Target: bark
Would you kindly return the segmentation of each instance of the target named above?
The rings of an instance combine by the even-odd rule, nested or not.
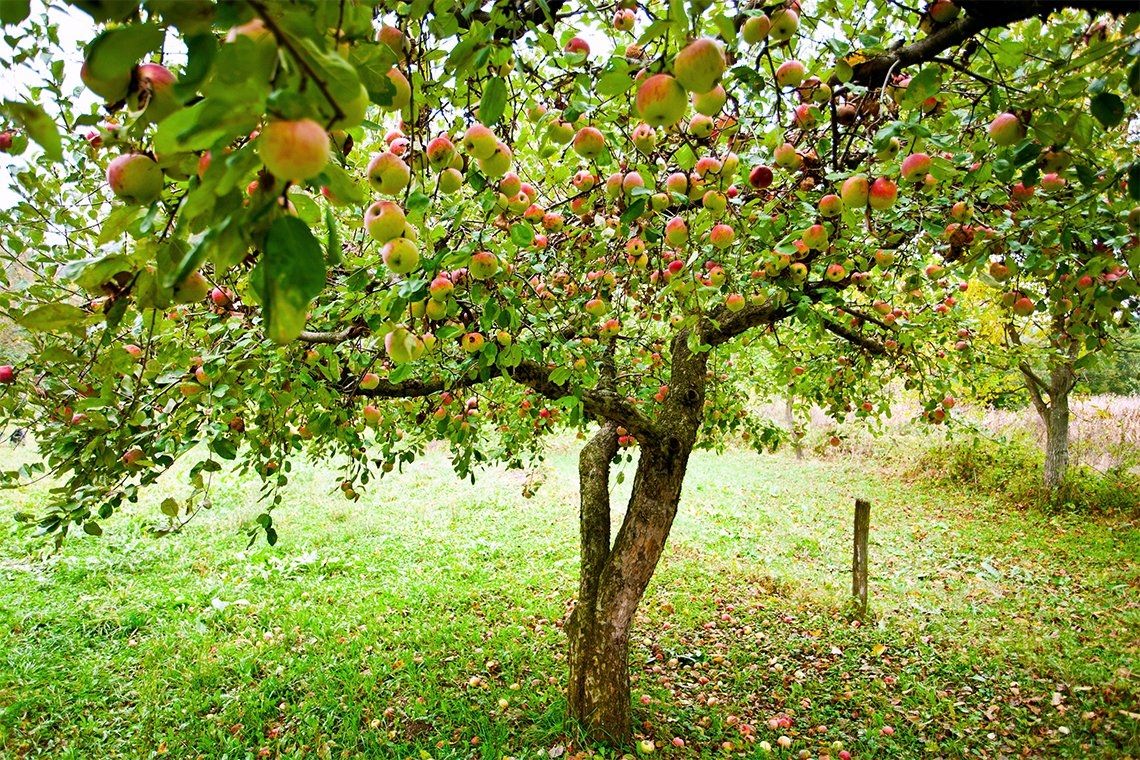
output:
[[[795,422],[794,405],[792,397],[790,395],[786,398],[785,411],[785,421],[791,440],[796,459],[803,460],[803,449],[800,435],[797,430]]]
[[[1064,485],[1069,462],[1069,428],[1070,416],[1069,395],[1076,383],[1077,375],[1070,361],[1053,365],[1047,377],[1041,377],[1025,364],[1021,367],[1033,404],[1045,428],[1046,438],[1044,472],[1044,483],[1047,490],[1054,491]]]
[[[568,698],[571,717],[578,721],[592,741],[622,742],[629,738],[631,709],[628,652],[629,633],[635,613],[662,554],[676,514],[688,460],[696,440],[704,402],[706,354],[691,354],[686,345],[686,332],[673,341],[674,362],[669,395],[655,428],[639,440],[640,456],[623,522],[610,548],[609,497],[608,493],[609,463],[616,451],[616,429],[606,424],[583,450],[580,458],[581,532],[581,575],[578,600],[568,622],[570,678]]]

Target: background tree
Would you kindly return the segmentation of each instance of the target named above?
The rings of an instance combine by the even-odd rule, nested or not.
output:
[[[100,25],[86,41],[81,80],[103,103],[86,107],[60,57],[55,23],[18,2],[2,5],[12,47],[2,63],[29,81],[23,96],[4,102],[15,154],[37,142],[39,157],[14,165],[19,203],[4,212],[3,254],[30,277],[0,294],[0,310],[27,330],[28,358],[0,369],[0,409],[9,423],[31,427],[58,487],[42,514],[26,518],[58,541],[77,526],[91,534],[188,452],[207,452],[189,471],[201,495],[187,504],[164,500],[165,530],[177,529],[204,504],[210,475],[228,461],[263,478],[267,508],[257,522],[271,544],[277,539],[272,510],[299,454],[345,463],[342,491],[350,499],[374,477],[413,460],[429,440],[447,440],[461,476],[492,460],[519,465],[540,451],[543,434],[568,425],[594,431],[581,456],[581,581],[569,631],[569,708],[593,736],[622,738],[630,731],[628,636],[633,616],[671,532],[691,451],[745,428],[746,336],[794,331],[796,349],[826,371],[803,374],[804,392],[841,414],[856,408],[852,393],[895,377],[921,393],[933,423],[949,414],[941,380],[954,345],[945,328],[963,281],[991,264],[995,241],[1050,240],[1079,219],[1095,220],[1098,230],[1078,238],[1130,258],[1117,287],[1135,287],[1140,171],[1122,137],[1140,79],[1137,16],[1094,16],[1121,7],[1111,2],[935,2],[923,9],[840,0],[746,7],[718,2],[593,5],[564,0],[457,6],[447,3],[75,0]],[[609,464],[638,451],[632,492],[616,535],[610,523]],[[1050,173],[1079,189],[1062,196],[1064,213],[1013,197]],[[1023,267],[1064,275],[1075,266],[1066,243],[1048,245]],[[1115,291],[1097,288],[1091,310],[1107,319],[1121,304]],[[37,472],[6,473],[13,485]]]

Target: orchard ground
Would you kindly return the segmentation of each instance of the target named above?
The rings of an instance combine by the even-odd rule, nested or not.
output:
[[[565,717],[562,622],[573,597],[578,563],[575,442],[566,441],[539,470],[546,481],[526,500],[524,473],[493,469],[472,486],[454,478],[442,448],[366,490],[358,503],[341,499],[332,467],[312,465],[295,469],[285,505],[274,514],[281,541],[246,548],[245,530],[259,511],[256,483],[231,472],[215,480],[213,505],[175,538],[147,538],[160,496],[106,522],[103,538],[77,537],[55,556],[39,558],[26,534],[6,533],[0,545],[0,753],[8,757],[289,757],[554,758],[609,751],[581,744]],[[867,459],[825,461],[734,451],[725,455],[697,454],[664,560],[640,609],[632,643],[636,731],[656,744],[655,756],[762,757],[765,740],[777,757],[837,755],[834,741],[858,757],[1123,757],[1140,755],[1140,522],[1122,517],[1081,517],[1017,510],[975,494],[902,478]],[[872,617],[862,627],[848,615],[852,502],[858,496],[872,500]],[[42,488],[0,496],[4,518],[45,501]],[[27,446],[0,452],[7,461],[32,456]],[[615,489],[620,505],[634,468]],[[781,715],[792,723],[772,730],[768,721]]]

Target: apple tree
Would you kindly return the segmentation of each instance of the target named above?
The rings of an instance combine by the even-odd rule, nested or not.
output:
[[[266,506],[256,529],[275,542],[273,511],[298,456],[342,463],[345,498],[442,439],[464,477],[490,461],[519,464],[540,453],[545,433],[571,427],[591,434],[580,455],[581,581],[569,625],[569,710],[592,736],[621,739],[630,732],[628,632],[676,517],[691,451],[765,430],[745,414],[751,384],[771,376],[840,414],[872,415],[867,402],[895,377],[923,397],[930,422],[948,416],[943,374],[954,365],[953,315],[961,285],[1000,257],[1041,278],[1116,276],[1088,292],[1088,319],[1112,320],[1135,283],[1140,166],[1124,141],[1140,83],[1139,17],[1108,1],[902,4],[830,0],[762,3],[539,0],[469,4],[364,0],[73,0],[63,22],[84,29],[82,67],[67,64],[58,15],[19,1],[2,4],[8,47],[0,59],[20,90],[0,110],[14,202],[0,213],[5,280],[0,313],[21,328],[19,360],[0,366],[0,416],[34,433],[44,463],[3,475],[9,486],[49,473],[57,485],[41,514],[23,518],[58,542],[73,529],[94,533],[177,461],[193,453],[191,502],[162,501],[164,531],[175,530],[206,503],[211,473],[229,463],[262,479]],[[634,483],[620,526],[610,525],[610,464],[637,455]],[[777,366],[751,373],[749,341],[761,339]],[[1054,306],[1049,293],[1025,287],[1042,319]],[[1052,177],[1047,201],[1014,197]]]

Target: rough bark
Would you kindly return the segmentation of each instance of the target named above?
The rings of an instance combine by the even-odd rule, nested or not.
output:
[[[623,522],[611,548],[609,544],[609,462],[616,450],[616,430],[606,425],[584,449],[580,457],[581,531],[582,574],[578,600],[568,623],[570,672],[569,711],[594,741],[623,741],[629,738],[631,709],[628,652],[629,633],[635,613],[662,554],[677,510],[688,460],[695,443],[704,403],[706,354],[689,352],[686,333],[680,334],[673,344],[674,363],[669,394],[656,426],[639,440],[640,456]]]
[[[1028,388],[1033,405],[1044,425],[1046,436],[1044,472],[1044,483],[1047,490],[1053,491],[1064,485],[1069,462],[1069,428],[1070,416],[1069,395],[1076,384],[1077,376],[1071,362],[1062,362],[1051,366],[1048,376],[1042,378],[1025,363],[1020,367]]]

